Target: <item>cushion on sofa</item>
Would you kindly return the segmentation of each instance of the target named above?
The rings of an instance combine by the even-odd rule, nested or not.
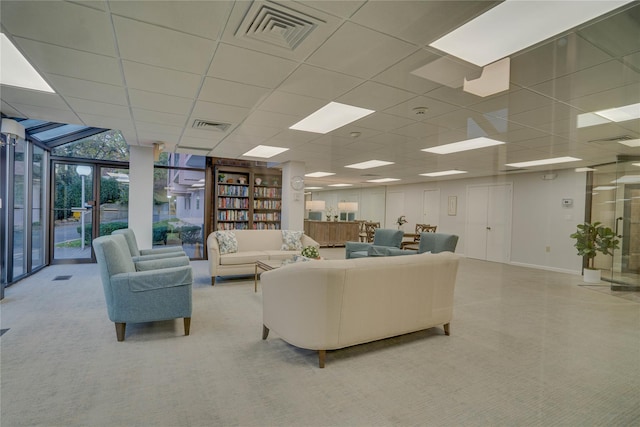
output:
[[[268,255],[263,251],[245,251],[227,254],[220,257],[220,265],[233,265],[248,264],[252,264],[259,260],[265,260],[269,259]]]
[[[297,250],[301,251],[303,249],[302,242],[302,237],[304,233],[303,231],[286,230],[282,230],[282,243],[281,250]]]
[[[218,245],[220,249],[220,254],[224,254],[235,253],[238,251],[238,243],[234,232],[229,230],[223,231],[216,231],[215,236],[218,242]]]

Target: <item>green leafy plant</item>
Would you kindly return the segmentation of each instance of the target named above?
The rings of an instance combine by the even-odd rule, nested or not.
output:
[[[301,255],[306,257],[309,258],[319,258],[320,256],[318,248],[314,246],[308,246],[302,249]]]
[[[578,255],[588,258],[588,269],[594,269],[594,259],[598,252],[607,255],[611,255],[613,249],[619,249],[617,237],[611,228],[603,226],[600,222],[594,222],[593,224],[587,223],[577,225],[577,231],[569,236],[576,240],[575,246],[578,251]]]
[[[397,226],[401,226],[408,222],[405,215],[403,215],[397,218],[396,223],[399,225]]]

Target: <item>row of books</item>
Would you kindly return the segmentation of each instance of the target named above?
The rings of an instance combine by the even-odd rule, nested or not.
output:
[[[218,185],[218,195],[221,196],[249,197],[248,186],[230,185]]]
[[[254,197],[280,198],[281,196],[281,189],[279,188],[259,187],[255,187],[254,190]]]
[[[248,221],[249,217],[248,215],[248,211],[238,210],[222,210],[217,212],[217,221]]]
[[[281,215],[278,211],[278,213],[255,213],[253,214],[253,218],[254,222],[257,221],[280,221],[281,219]]]
[[[225,209],[249,209],[249,198],[243,198],[219,197],[218,200],[218,207]]]
[[[281,201],[279,200],[254,200],[254,209],[275,209],[280,210],[281,208]]]

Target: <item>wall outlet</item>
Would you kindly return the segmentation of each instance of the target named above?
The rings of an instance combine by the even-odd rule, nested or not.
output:
[[[551,253],[551,248],[550,246],[546,246],[545,248],[545,252],[549,253],[550,251]]]

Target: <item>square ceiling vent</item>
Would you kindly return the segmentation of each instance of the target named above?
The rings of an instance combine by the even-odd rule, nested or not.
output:
[[[247,12],[235,34],[239,38],[248,38],[293,51],[311,34],[316,27],[324,21],[280,4],[268,2],[254,2]]]
[[[193,128],[203,130],[207,130],[221,132],[225,132],[232,124],[218,122],[195,119],[192,126]]]

